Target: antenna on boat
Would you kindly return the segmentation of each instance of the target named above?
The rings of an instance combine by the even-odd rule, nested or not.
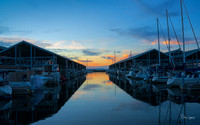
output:
[[[184,34],[184,28],[183,15],[182,4],[182,0],[180,0],[181,12],[182,28],[182,33],[183,47],[183,64],[185,67],[185,47]]]
[[[160,60],[160,42],[159,29],[159,19],[157,17],[157,27],[158,39],[158,44],[159,56],[159,67],[161,63]]]

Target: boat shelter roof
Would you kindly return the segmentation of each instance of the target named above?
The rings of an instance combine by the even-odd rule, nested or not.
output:
[[[152,49],[147,51],[146,51],[142,53],[136,55],[125,59],[115,63],[113,64],[118,64],[124,62],[130,61],[134,59],[137,60],[143,59],[142,60],[146,59],[146,57],[154,53],[154,54],[158,54],[159,52],[157,49]],[[170,57],[166,54],[160,51],[160,54],[161,59],[166,59]],[[158,56],[151,56],[151,59],[158,59]]]
[[[53,52],[46,49],[40,47],[31,43],[24,41],[22,41],[14,45],[0,51],[0,56],[11,57],[15,57],[15,52],[17,49],[17,55],[20,57],[31,57],[31,53],[32,51],[32,56],[37,57],[49,57],[56,56],[62,60],[62,61],[66,60],[77,63],[78,64],[84,66],[84,65],[78,63],[64,56],[59,55]]]

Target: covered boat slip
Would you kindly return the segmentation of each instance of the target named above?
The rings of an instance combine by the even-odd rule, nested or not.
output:
[[[61,69],[65,70],[66,68],[69,69],[79,69],[79,70],[87,68],[84,65],[77,63],[65,57],[61,56],[57,54],[42,48],[32,44],[25,41],[22,41],[8,48],[1,51],[0,52],[0,57],[1,55],[0,61],[0,65],[9,65],[13,66],[30,67],[28,68],[50,65],[58,64]],[[47,64],[48,59],[49,60],[52,60],[53,63],[51,64]]]
[[[53,52],[47,50],[25,41],[22,41],[8,48],[4,49],[0,52],[0,71],[8,71],[9,73],[8,78],[9,84],[12,88],[14,93],[17,94],[28,94],[30,89],[32,90],[41,89],[43,85],[47,83],[51,85],[54,85],[64,80],[68,80],[84,74],[85,72],[86,67],[83,65],[73,61],[65,57],[59,55]]]
[[[136,55],[120,61],[113,64],[109,66],[109,69],[122,69],[127,68],[125,69],[130,69],[132,66],[133,65],[137,64],[144,67],[147,66],[151,66],[157,64],[159,64],[159,51],[155,49],[153,49],[148,51]],[[200,53],[199,49],[196,49],[192,50],[186,51],[186,66],[189,67],[198,67],[200,62]],[[181,66],[183,63],[183,53],[182,51],[178,49],[178,50],[171,51],[171,55],[172,59],[174,62],[175,66]],[[169,54],[167,51],[166,53],[160,52],[160,58],[161,64],[162,66],[166,66],[169,65]]]
[[[137,64],[141,66],[148,66],[156,64],[158,64],[159,60],[159,51],[155,49],[153,49],[148,51],[147,51],[139,54],[132,57],[130,57],[124,60],[122,60],[113,64],[109,66],[109,69],[124,69],[122,68],[130,69],[132,66],[133,65]],[[161,64],[166,65],[168,64],[169,60],[169,56],[166,54],[162,52],[160,52],[161,62]]]

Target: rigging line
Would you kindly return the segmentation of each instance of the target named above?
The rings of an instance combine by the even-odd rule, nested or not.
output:
[[[179,46],[179,49],[181,49],[180,43],[178,38],[173,24],[171,19],[170,15],[168,15],[170,20],[171,25],[175,35],[177,42]]]
[[[166,45],[169,52],[169,47],[165,36],[161,25],[159,21],[160,26],[164,39]]]
[[[164,32],[160,23],[159,21],[160,26],[164,39],[164,41],[167,47],[168,51],[170,51],[169,46],[167,42],[166,38],[164,34]],[[170,56],[171,60],[170,58],[171,62],[169,63],[173,63],[172,64],[175,68],[175,64],[173,59],[172,56]],[[171,55],[171,54],[170,53],[170,55]]]
[[[197,46],[200,52],[200,50],[199,43],[198,43],[196,35],[191,22],[188,12],[184,3],[184,0],[182,0],[183,5],[185,9],[189,22],[193,33]]]

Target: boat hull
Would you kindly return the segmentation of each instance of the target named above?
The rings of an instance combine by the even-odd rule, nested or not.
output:
[[[167,77],[153,77],[152,80],[152,82],[159,83],[167,83],[168,79]]]
[[[0,96],[5,96],[12,95],[12,89],[10,85],[3,85],[5,86],[0,86]]]

